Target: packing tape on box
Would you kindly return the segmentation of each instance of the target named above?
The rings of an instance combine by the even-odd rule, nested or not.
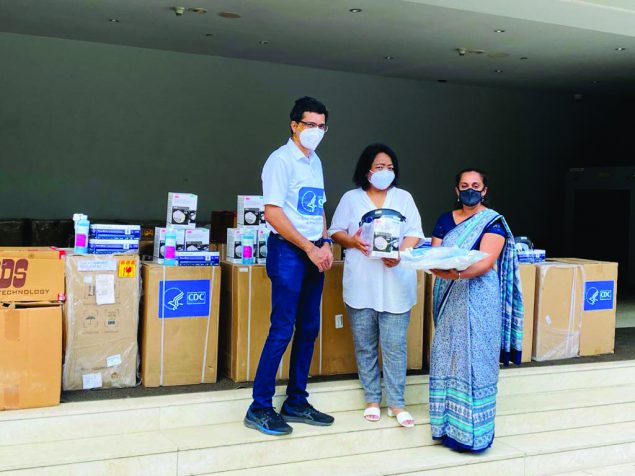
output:
[[[538,361],[554,360],[560,358],[567,358],[567,356],[577,356],[579,353],[579,345],[582,323],[583,295],[584,283],[586,279],[586,275],[583,266],[575,264],[559,263],[554,262],[546,266],[540,266],[539,270],[543,279],[548,267],[555,267],[573,269],[573,276],[570,296],[569,311],[569,317],[566,330],[549,329],[549,333],[553,335],[558,335],[563,336],[563,341],[541,357]],[[577,286],[580,274],[582,278],[582,285],[580,290],[581,296],[580,307],[576,313],[576,306],[578,290]],[[575,328],[576,316],[578,321],[577,330]]]
[[[6,340],[11,341],[15,341],[19,340],[20,336],[20,326],[19,311],[16,309],[14,304],[12,304],[4,310],[5,317],[4,332],[4,336]]]
[[[160,357],[160,386],[163,386],[164,374],[164,347],[165,325],[165,320],[164,313],[166,294],[166,267],[164,264],[162,267],[162,273],[163,277],[162,284],[162,295],[160,317],[161,315],[161,334]]]
[[[248,311],[247,334],[247,353],[246,372],[246,376],[247,380],[250,380],[251,373],[250,362],[251,352],[251,322],[252,314],[251,310],[252,290],[252,268],[247,266],[248,272]]]
[[[210,323],[212,311],[212,303],[214,287],[214,280],[215,268],[211,266],[212,276],[210,282],[210,287],[209,308],[208,312],[205,339],[203,358],[202,364],[201,379],[201,383],[204,383],[205,377],[206,363],[208,351],[209,332],[210,328]]]
[[[20,404],[20,396],[19,385],[12,385],[8,386],[5,386],[3,390],[4,407],[8,409],[15,409],[19,408]]]

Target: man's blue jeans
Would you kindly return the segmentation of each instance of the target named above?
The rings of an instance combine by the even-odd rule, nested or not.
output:
[[[272,400],[275,390],[275,378],[283,355],[293,336],[287,391],[287,402],[293,406],[297,406],[307,403],[308,394],[306,390],[308,375],[313,354],[314,344],[319,332],[320,324],[320,307],[324,280],[324,276],[310,260],[305,253],[294,245],[275,236],[271,235],[268,240],[268,248],[266,269],[272,284],[272,306],[270,330],[262,351],[253,387],[253,398],[252,409],[273,407]]]

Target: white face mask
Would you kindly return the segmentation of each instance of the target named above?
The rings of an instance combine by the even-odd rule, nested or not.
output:
[[[370,183],[376,188],[380,190],[385,190],[391,185],[395,178],[395,174],[394,171],[388,169],[376,172],[371,172],[371,175],[369,179]]]
[[[300,143],[307,149],[312,151],[316,149],[321,141],[324,135],[324,131],[316,127],[313,128],[309,128],[302,130],[299,136]]]

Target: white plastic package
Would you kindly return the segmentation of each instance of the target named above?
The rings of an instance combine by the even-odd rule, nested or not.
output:
[[[401,261],[401,265],[407,268],[427,270],[436,269],[446,270],[455,269],[459,271],[463,271],[473,264],[485,258],[488,254],[484,252],[476,250],[467,250],[456,247],[427,247],[418,249],[408,248],[400,253]]]

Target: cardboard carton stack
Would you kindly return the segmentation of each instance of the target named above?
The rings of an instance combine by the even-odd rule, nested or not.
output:
[[[71,255],[66,258],[66,286],[67,298],[64,315],[65,345],[65,355],[63,371],[63,390],[71,390],[117,387],[130,387],[136,385],[138,354],[137,336],[139,309],[139,256],[133,253],[102,255]]]
[[[140,225],[95,224],[91,224],[90,228],[88,246],[88,254],[104,254],[123,253],[129,251],[134,251],[138,253],[141,234],[141,229]]]
[[[211,266],[218,265],[220,260],[219,253],[215,251],[210,251],[210,232],[208,228],[196,228],[196,219],[198,198],[196,194],[169,192],[168,198],[166,226],[155,228],[153,261],[162,264],[164,258],[165,236],[169,228],[176,231],[176,259],[179,266]]]
[[[271,285],[263,266],[246,266],[223,261],[221,265],[223,285],[221,298],[219,351],[221,370],[235,382],[250,381],[254,379],[262,348],[268,333],[271,309]],[[325,275],[324,291],[322,297],[322,320],[320,334],[316,340],[310,372],[310,376],[349,374],[357,372],[353,342],[342,294],[343,261],[337,261]],[[412,311],[408,337],[408,369],[421,369],[423,356],[423,318],[425,274],[418,272],[418,302]],[[278,374],[279,380],[288,378],[290,345],[283,357]]]
[[[264,197],[255,195],[239,195],[237,199],[237,228],[227,228],[226,253],[226,260],[233,263],[240,264],[265,264],[267,255],[267,241],[270,232],[266,225],[264,213]]]
[[[64,258],[61,252],[46,248],[0,248],[0,410],[50,406],[59,404],[60,398],[62,354],[62,313],[61,302],[64,298]]]

